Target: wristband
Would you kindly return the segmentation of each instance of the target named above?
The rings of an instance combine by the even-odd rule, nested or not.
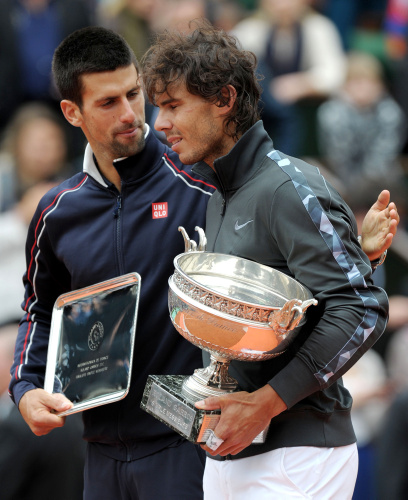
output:
[[[370,261],[372,269],[372,271],[375,271],[376,268],[384,263],[385,260],[387,255],[387,250],[385,250],[378,259],[373,260],[375,261]]]
[[[380,256],[380,257],[370,262],[373,273],[377,267],[383,264],[386,258],[387,254],[387,250],[385,250]],[[362,245],[362,239],[361,235],[358,235],[358,241],[360,245],[361,247]]]

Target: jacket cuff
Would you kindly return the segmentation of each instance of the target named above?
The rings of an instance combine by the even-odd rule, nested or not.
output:
[[[297,403],[315,392],[321,389],[318,381],[304,362],[300,358],[296,357],[291,360],[289,364],[276,374],[268,383],[277,393],[285,403],[289,409]]]
[[[11,398],[18,408],[21,399],[23,395],[27,392],[31,390],[37,389],[37,387],[33,384],[27,381],[23,380],[14,385],[12,391],[12,393],[10,393]]]

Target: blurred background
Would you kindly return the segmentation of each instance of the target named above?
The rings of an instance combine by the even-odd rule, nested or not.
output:
[[[360,466],[354,500],[407,500],[408,493],[408,172],[408,0],[0,0],[0,195],[0,496],[1,500],[52,499],[57,491],[60,499],[81,500],[84,447],[81,437],[81,421],[78,415],[67,417],[67,426],[39,439],[33,435],[9,400],[7,389],[14,342],[20,317],[23,294],[22,276],[25,269],[24,247],[28,225],[39,199],[52,185],[81,170],[84,141],[81,131],[66,124],[59,107],[59,99],[50,73],[53,51],[69,33],[84,26],[101,25],[111,28],[123,35],[140,59],[149,46],[155,33],[169,27],[187,31],[189,20],[206,17],[213,24],[235,35],[244,48],[256,53],[262,88],[261,116],[276,148],[316,165],[350,205],[359,223],[382,189],[389,189],[401,216],[397,234],[385,262],[374,274],[375,282],[386,289],[390,299],[390,317],[386,332],[373,348],[345,375],[344,382],[354,397],[353,419],[358,439]],[[155,109],[146,103],[147,122],[154,125]]]

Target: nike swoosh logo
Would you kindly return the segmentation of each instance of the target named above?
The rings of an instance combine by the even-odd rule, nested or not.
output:
[[[252,220],[250,220],[246,222],[245,223],[240,225],[237,220],[235,224],[235,230],[239,230],[246,226],[248,224],[254,221]]]

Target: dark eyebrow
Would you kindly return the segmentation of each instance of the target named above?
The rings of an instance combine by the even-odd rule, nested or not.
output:
[[[160,106],[164,106],[172,102],[180,100],[177,98],[173,97],[169,97],[169,98],[165,100],[160,103]]]
[[[141,84],[138,84],[127,92],[128,94],[141,89]]]
[[[113,96],[106,96],[96,100],[96,103],[102,102],[104,101],[117,99],[120,96],[116,95],[111,95]],[[137,85],[125,93],[127,95],[135,91],[136,91],[140,90],[141,86],[140,84],[138,85]]]

